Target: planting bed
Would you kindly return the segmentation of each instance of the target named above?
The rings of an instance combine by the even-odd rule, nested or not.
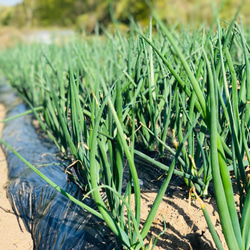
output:
[[[23,220],[26,230],[30,233],[33,240],[34,249],[74,249],[110,249],[114,249],[112,233],[104,226],[102,222],[73,203],[53,189],[7,148],[3,146],[3,149],[7,159],[8,169],[7,195],[15,214],[18,218]],[[57,159],[55,149],[52,144],[39,139],[39,137],[32,125],[32,116],[23,116],[13,121],[7,122],[2,132],[2,138],[26,159],[31,163],[35,165],[38,169],[70,194],[80,200],[82,195],[74,184],[68,182],[64,173],[66,162]],[[13,105],[13,102],[8,113],[7,118],[23,113],[26,109],[23,104]],[[13,97],[13,93],[6,91],[6,88],[1,88],[1,96],[5,103]],[[85,203],[92,207],[91,201],[85,200]],[[16,104],[16,99],[12,99]]]
[[[102,36],[97,33],[90,37],[75,37],[63,44],[22,44],[0,53],[0,69],[11,87],[22,98],[22,103],[10,108],[9,116],[16,117],[7,121],[1,141],[8,161],[10,182],[8,188],[15,212],[21,215],[28,214],[25,226],[32,235],[35,248],[55,247],[80,248],[108,248],[151,249],[156,243],[156,248],[169,249],[239,249],[250,249],[250,186],[248,168],[250,160],[250,78],[249,47],[242,27],[235,22],[240,8],[231,23],[220,22],[216,12],[211,27],[191,32],[180,32],[165,24],[155,16],[155,24],[151,19],[149,27],[144,33],[134,22],[126,34],[121,34],[118,29],[110,34],[105,29]],[[8,97],[8,105],[13,101]]]
[[[215,249],[215,247],[198,201],[192,199],[191,205],[189,205],[189,193],[185,184],[181,178],[177,177],[173,177],[172,181],[167,193],[163,199],[153,223],[152,229],[144,243],[150,245],[157,236],[160,235],[154,249],[206,249]],[[22,205],[22,199],[27,200],[27,196],[34,195],[32,189],[33,184],[35,188],[34,178],[29,184],[29,177],[27,177],[28,183],[18,188],[15,191],[23,194],[18,196],[8,194],[10,200],[1,200],[1,208],[6,209],[1,211],[1,229],[0,234],[4,240],[3,249],[9,249],[13,246],[19,249],[31,249],[33,244],[30,238],[30,234],[26,232],[23,222],[24,220],[35,241],[36,249],[39,249],[39,244],[43,245],[43,249],[47,248],[45,243],[38,241],[36,234],[42,230],[36,232],[31,230],[33,222],[31,222],[29,217],[30,209],[36,205],[38,198],[32,200],[32,204],[27,205],[26,212],[20,211]],[[156,181],[164,172],[154,170],[146,163],[141,162],[137,166],[139,177],[143,182],[141,197],[142,205],[142,209],[141,216],[143,224],[157,194],[157,191],[162,183],[161,179]],[[20,118],[11,122],[18,124],[9,131],[5,129],[4,138],[9,137],[8,134],[11,134],[11,140],[15,146],[15,140],[20,141],[18,137],[20,126],[24,126],[23,133],[33,130],[30,128],[32,121],[29,116]],[[36,136],[32,134],[31,138],[28,136],[25,141],[18,144],[19,152],[28,151],[31,157],[30,161],[36,161],[35,166],[40,165],[38,158],[43,154],[46,159],[46,152],[37,150],[37,145],[30,149],[29,144],[33,145],[33,140]],[[222,233],[216,206],[214,198],[204,199],[206,207],[211,215],[217,231],[225,246],[224,238]],[[25,234],[21,232],[13,211],[9,205],[10,201],[14,207]],[[1,196],[5,196],[6,188],[10,185],[7,179],[5,184],[2,179],[1,188]],[[6,174],[6,169],[3,164],[3,154],[1,160],[1,173]],[[1,105],[1,121],[4,117],[5,106]],[[9,174],[13,179],[16,169],[11,168]],[[65,220],[53,221],[57,224],[56,229]],[[69,243],[73,242],[70,238],[65,240],[69,242],[68,248],[75,247]],[[52,214],[57,213],[56,209],[51,208]],[[96,249],[103,249],[103,247],[98,247],[98,243],[96,240]],[[39,125],[35,126],[36,132],[40,130]],[[27,184],[31,185],[31,189],[24,188]],[[19,105],[22,110],[13,112],[23,112],[24,107]],[[20,160],[16,160],[16,165],[22,164]],[[5,95],[4,101],[12,98]],[[47,241],[52,237],[46,237],[42,240]],[[37,209],[41,210],[43,206],[41,203]],[[98,225],[93,222],[93,230]],[[13,159],[10,159],[11,165],[13,168]],[[9,117],[14,116],[10,112]],[[43,163],[51,163],[49,160]],[[5,230],[8,226],[11,230]],[[132,207],[134,202],[132,196]],[[7,156],[11,153],[7,151]],[[94,249],[92,244],[90,249]],[[45,142],[40,141],[41,145]],[[29,158],[28,153],[25,157]],[[41,220],[47,220],[46,217]],[[53,193],[53,189],[49,192]],[[12,219],[11,223],[9,216]],[[107,242],[110,239],[106,238]],[[39,217],[41,215],[34,215]],[[34,217],[33,220],[38,219]],[[85,227],[81,229],[84,231]],[[27,128],[23,124],[26,124]]]

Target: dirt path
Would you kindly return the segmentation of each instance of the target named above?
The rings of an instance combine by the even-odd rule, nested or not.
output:
[[[8,174],[7,169],[7,164],[2,150],[0,146],[0,177],[1,175],[0,182],[0,250],[16,250],[14,249],[22,250],[26,250],[33,249],[33,245],[32,240],[30,235],[22,224],[21,225],[23,232],[21,231],[16,218],[12,210],[10,203],[6,197],[6,184],[8,180],[7,175]],[[0,103],[0,120],[4,119],[5,113],[5,107]],[[3,127],[3,123],[0,123],[0,138],[1,136],[1,132]]]

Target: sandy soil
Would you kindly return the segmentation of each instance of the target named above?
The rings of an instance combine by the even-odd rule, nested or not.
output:
[[[6,197],[6,184],[8,180],[7,175],[8,174],[7,165],[3,152],[0,146],[0,177],[1,175],[0,182],[0,250],[16,250],[14,249],[22,250],[26,250],[33,249],[33,243],[30,235],[22,224],[19,226],[16,216],[14,214],[9,201]],[[5,110],[4,106],[0,104],[0,120],[4,119],[5,114]],[[1,131],[4,124],[0,123],[0,137],[1,135]],[[21,231],[20,226],[23,230],[23,232]],[[21,224],[23,222],[20,220]]]
[[[183,250],[204,250],[217,249],[214,243],[201,208],[201,201],[204,204],[208,212],[213,223],[224,248],[224,249],[228,249],[222,231],[217,210],[216,202],[214,197],[205,198],[199,201],[190,195],[189,189],[187,187],[182,178],[174,175],[169,184],[166,194],[163,198],[149,233],[144,244],[152,246],[156,238],[158,237],[154,250],[170,250],[174,249]],[[162,171],[155,169],[142,163],[137,165],[139,178],[143,180],[143,185],[141,191],[141,223],[143,224],[147,218],[149,212],[157,195],[159,189],[166,176],[162,175]],[[134,201],[132,198],[132,207],[134,207]],[[162,178],[159,179],[160,175]]]
[[[193,199],[191,201],[191,205],[189,206],[188,192],[181,188],[176,188],[176,190],[165,196],[161,204],[156,217],[153,223],[153,225],[145,243],[152,244],[158,235],[162,233],[157,242],[154,250],[170,250],[174,249],[189,250],[205,250],[216,249],[215,245],[213,241],[198,201]],[[210,198],[203,201],[210,215],[225,249],[227,248],[221,228],[214,198]],[[145,221],[153,201],[158,193],[152,192],[142,193],[142,222]],[[164,220],[166,228],[164,233]]]

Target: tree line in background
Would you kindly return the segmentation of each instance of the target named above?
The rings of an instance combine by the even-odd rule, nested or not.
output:
[[[148,24],[149,16],[151,11],[146,0],[95,0],[23,0],[23,2],[13,7],[0,6],[0,25],[4,26],[33,27],[64,26],[62,27],[74,27],[79,29],[84,28],[92,32],[97,21],[107,26],[114,20],[118,21],[122,24],[128,24],[131,17],[142,24]],[[206,23],[210,23],[212,19],[212,13],[210,4],[210,0],[205,0],[201,1],[197,0],[149,0],[158,14],[160,18],[172,23],[194,24]],[[221,14],[221,18],[230,21],[234,15],[240,1],[234,0],[226,0]],[[250,25],[250,8],[245,7],[242,12],[242,17],[245,25]],[[250,6],[250,0],[245,1],[246,6]],[[222,0],[216,0],[217,6]]]

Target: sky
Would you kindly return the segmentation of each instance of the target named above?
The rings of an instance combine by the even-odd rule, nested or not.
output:
[[[12,6],[17,4],[18,3],[22,2],[22,0],[0,0],[0,5],[5,5]]]

